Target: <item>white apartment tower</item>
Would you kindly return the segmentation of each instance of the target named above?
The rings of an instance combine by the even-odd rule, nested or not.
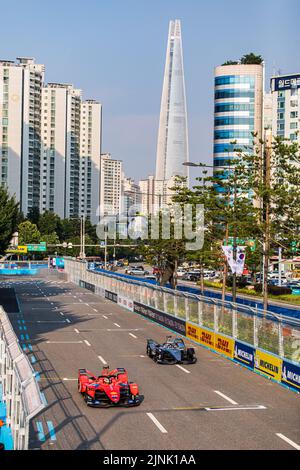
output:
[[[188,140],[187,117],[185,87],[183,61],[181,28],[180,19],[174,21],[170,21],[167,48],[161,105],[157,146],[156,169],[156,180],[168,180],[175,175],[188,176],[188,168],[181,164],[188,161]]]
[[[121,213],[122,207],[121,203],[122,181],[122,161],[112,159],[110,154],[101,154],[100,179],[100,216],[111,215],[117,215]]]
[[[33,58],[18,57],[16,62],[4,60],[0,60],[0,170],[0,182],[7,187],[11,195],[15,195],[20,204],[21,209],[25,215],[33,208],[39,208],[40,192],[40,163],[41,141],[41,103],[42,87],[44,79],[44,65],[36,64]]]
[[[95,224],[99,221],[100,191],[101,142],[102,116],[102,108],[101,104],[93,100],[85,100],[81,104],[80,148],[80,186],[79,197],[80,201],[79,214],[84,216],[90,219],[91,223]]]
[[[42,144],[41,175],[42,181],[41,188],[40,211],[43,212],[47,210],[54,212],[62,218],[67,218],[77,216],[79,212],[79,174],[80,152],[80,122],[81,100],[81,90],[75,89],[72,85],[57,83],[50,83],[42,90]]]
[[[284,75],[275,76],[271,78],[272,110],[272,131],[273,135],[289,139],[292,141],[297,141],[300,146],[300,133],[298,133],[300,128],[300,73],[296,74]]]

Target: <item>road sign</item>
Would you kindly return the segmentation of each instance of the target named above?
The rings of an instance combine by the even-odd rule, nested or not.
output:
[[[37,252],[45,252],[46,250],[46,244],[30,244],[26,246],[28,247],[27,248],[28,252],[36,251]]]
[[[236,241],[236,245],[245,245],[249,247],[251,251],[255,251],[256,246],[256,242],[254,239],[238,238],[237,236]],[[234,242],[234,237],[228,237],[228,240],[227,245],[228,245],[232,246]],[[226,241],[224,238],[223,243],[223,245],[226,245]]]

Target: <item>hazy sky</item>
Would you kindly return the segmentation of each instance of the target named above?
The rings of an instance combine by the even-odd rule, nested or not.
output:
[[[103,142],[102,151],[124,161],[126,175],[139,179],[155,171],[156,144],[169,20],[181,19],[189,128],[190,161],[212,163],[213,85],[213,68],[228,59],[238,59],[245,53],[252,51],[262,55],[266,64],[266,87],[273,71],[284,73],[300,72],[299,26],[300,20],[300,0],[252,0],[248,2],[240,0],[28,0],[10,0],[1,4],[0,58],[13,60],[18,56],[31,56],[46,66],[46,82],[58,82],[71,83],[83,90],[85,98],[98,99],[103,105]],[[192,169],[191,177],[196,172]]]

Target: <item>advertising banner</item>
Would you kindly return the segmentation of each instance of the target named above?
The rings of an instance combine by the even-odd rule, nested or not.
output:
[[[254,364],[255,348],[249,345],[247,345],[238,341],[235,341],[234,352],[234,360],[242,364],[247,366],[252,369],[254,368]]]
[[[256,349],[254,360],[255,369],[268,376],[269,377],[274,379],[278,381],[282,381],[281,380],[282,360],[279,358],[267,353],[260,350]]]
[[[231,358],[233,358],[234,352],[234,340],[217,333],[215,333],[215,350],[220,353],[225,355]]]
[[[183,335],[185,335],[186,331],[186,322],[178,318],[173,317],[167,314],[157,310],[155,308],[141,304],[137,302],[134,302],[134,312],[140,314],[145,317],[150,319],[166,327]]]
[[[281,382],[286,385],[300,392],[300,365],[298,366],[288,361],[284,360],[283,359],[282,365],[282,369]]]
[[[197,326],[190,323],[186,323],[186,336],[191,339],[203,345],[214,349],[214,332]]]
[[[118,295],[118,303],[119,305],[132,311],[133,311],[133,301],[130,299],[129,298]]]
[[[113,302],[117,303],[118,301],[118,296],[117,294],[107,290],[105,290],[105,298],[112,301]]]
[[[103,297],[105,297],[105,289],[103,287],[97,286],[96,285],[95,292],[95,293]]]

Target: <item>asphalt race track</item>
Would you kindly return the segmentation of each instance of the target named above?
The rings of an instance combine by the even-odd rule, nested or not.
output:
[[[53,274],[44,277],[9,279],[1,280],[0,287],[15,287],[21,313],[8,313],[23,348],[27,352],[34,368],[47,406],[40,415],[33,418],[30,439],[30,449],[146,449],[158,450],[213,449],[280,449],[287,450],[300,449],[300,406],[299,395],[199,346],[195,346],[198,362],[193,365],[168,366],[156,364],[146,356],[146,338],[163,341],[169,331],[84,289],[59,279]],[[113,367],[125,367],[129,374],[129,379],[137,382],[145,401],[138,407],[98,409],[88,408],[77,390],[77,368],[86,368],[99,375],[102,367],[106,363]]]

